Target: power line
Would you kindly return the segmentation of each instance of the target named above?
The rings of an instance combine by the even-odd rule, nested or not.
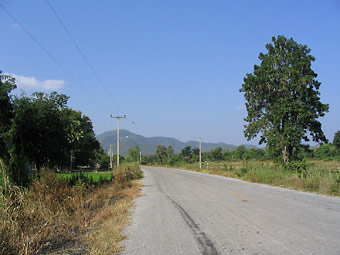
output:
[[[82,89],[84,93],[88,95],[92,100],[106,111],[107,111],[105,107],[98,101],[81,85],[71,74],[48,50],[22,25],[22,23],[17,20],[14,15],[12,15],[1,3],[0,6],[16,23],[17,23],[32,40],[39,46],[50,59],[62,70],[66,73],[77,86]]]
[[[62,26],[66,33],[73,43],[76,48],[87,64],[99,82],[105,90],[111,99],[112,101],[121,112],[124,113],[124,112],[120,106],[114,98],[103,81],[100,77],[95,69],[83,52],[68,29],[55,10],[48,0],[46,0],[47,3],[59,22]]]

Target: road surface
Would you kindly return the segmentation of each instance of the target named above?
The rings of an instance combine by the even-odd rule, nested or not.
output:
[[[186,171],[162,168],[142,167],[145,177],[143,181],[142,196],[137,198],[135,207],[132,212],[133,221],[125,231],[129,239],[122,244],[126,247],[123,254],[140,255],[213,254],[328,254],[340,254],[340,199],[328,197],[246,182],[229,178]]]

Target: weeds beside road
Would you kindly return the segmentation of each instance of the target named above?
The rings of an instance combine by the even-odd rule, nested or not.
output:
[[[111,183],[96,185],[87,182],[90,178],[79,178],[73,186],[68,179],[58,178],[53,172],[45,172],[40,180],[34,180],[28,190],[17,187],[11,187],[7,195],[0,194],[0,239],[1,247],[0,254],[56,254],[77,252],[77,254],[117,254],[120,250],[119,242],[124,239],[122,231],[129,221],[129,209],[132,204],[132,199],[138,195],[140,184],[137,180],[143,174],[137,165],[127,165],[113,171],[114,179]]]
[[[202,169],[199,168],[198,163],[192,164],[187,164],[185,163],[167,167],[206,173],[224,176],[257,183],[261,183],[270,185],[303,191],[316,193],[333,196],[340,196],[340,170],[336,162],[327,162],[317,161],[293,163],[284,167],[282,165],[267,161],[240,161],[236,162],[222,162],[206,164],[202,166]]]

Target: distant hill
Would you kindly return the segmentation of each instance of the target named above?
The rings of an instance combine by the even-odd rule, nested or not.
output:
[[[164,137],[146,137],[139,135],[133,133],[124,129],[120,129],[120,154],[124,156],[128,155],[128,148],[135,148],[135,145],[138,145],[141,150],[142,154],[146,155],[155,154],[156,149],[158,145],[169,146],[170,144],[173,148],[175,153],[179,153],[185,146],[191,146],[192,148],[199,147],[199,141],[193,141],[183,142],[174,138]],[[114,153],[116,153],[116,144],[117,134],[116,130],[105,132],[97,136],[97,138],[104,150],[107,152],[111,143],[113,146]],[[221,147],[225,150],[235,150],[237,146],[229,144],[223,143],[202,143],[202,152],[209,151],[217,147]],[[247,148],[257,148],[256,146],[248,145],[243,145]]]

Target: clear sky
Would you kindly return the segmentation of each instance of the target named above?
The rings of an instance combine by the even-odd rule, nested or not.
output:
[[[246,73],[252,72],[254,64],[259,64],[258,54],[265,51],[265,44],[270,42],[272,36],[283,35],[309,47],[316,58],[313,68],[321,84],[321,102],[330,104],[330,111],[321,121],[328,140],[333,140],[334,133],[340,129],[340,88],[339,83],[340,61],[340,0],[334,0],[288,0],[282,1],[262,0],[244,1],[162,0],[90,1],[48,0],[101,79],[106,87],[103,87],[77,50],[45,0],[29,1],[0,0],[1,4],[22,24],[22,28],[0,7],[0,68],[3,72],[15,75],[19,87],[29,93],[38,90],[49,92],[53,90],[70,96],[69,106],[81,111],[92,119],[96,135],[116,128],[116,121],[110,118],[110,114],[117,115],[127,114],[127,119],[121,120],[121,127],[145,136],[170,136],[184,141],[197,140],[201,136],[204,142],[223,142],[235,144],[251,143],[256,144],[256,140],[247,142],[243,135],[245,111],[243,95],[239,91]],[[68,75],[23,31],[24,26],[73,78]]]

